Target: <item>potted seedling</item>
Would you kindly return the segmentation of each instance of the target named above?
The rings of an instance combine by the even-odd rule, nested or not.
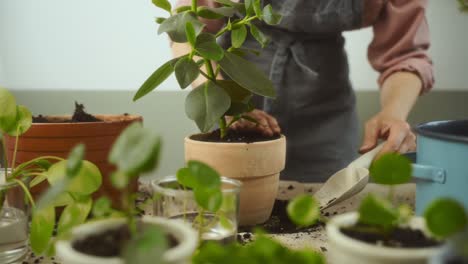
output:
[[[242,57],[247,52],[256,52],[241,47],[249,33],[264,47],[269,39],[257,28],[256,23],[278,24],[282,16],[274,12],[271,5],[261,6],[261,1],[253,0],[237,3],[227,0],[216,0],[221,7],[213,8],[197,5],[197,1],[193,0],[191,6],[183,6],[173,10],[168,0],[152,0],[155,5],[167,11],[170,16],[155,20],[160,24],[158,33],[167,33],[173,42],[190,44],[191,49],[189,53],[166,62],[151,75],[134,96],[134,102],[156,88],[174,72],[181,89],[187,88],[200,74],[205,77],[206,81],[187,95],[185,103],[185,111],[188,117],[194,121],[202,133],[185,138],[185,159],[202,161],[217,170],[221,175],[239,180],[243,183],[240,198],[240,223],[249,225],[264,222],[271,214],[279,183],[279,173],[284,169],[285,163],[286,142],[284,136],[262,137],[255,133],[235,133],[230,127],[237,121],[244,119],[250,122],[257,122],[247,114],[253,109],[252,98],[253,94],[270,98],[275,98],[275,90],[270,80],[255,65]],[[198,18],[211,19],[223,19],[227,21],[226,25],[216,33],[204,32],[204,25]],[[229,33],[232,41],[229,47],[221,47],[217,42],[217,38]],[[219,129],[209,132],[217,124]]]
[[[103,175],[103,183],[99,191],[95,193],[95,198],[105,194],[111,198],[117,204],[118,191],[114,189],[108,179],[110,173],[115,168],[106,160],[112,144],[125,127],[134,122],[142,122],[141,116],[128,115],[124,114],[120,115],[93,115],[86,113],[83,105],[75,102],[75,109],[73,115],[64,115],[34,116],[31,127],[26,132],[21,134],[17,143],[16,138],[7,134],[4,141],[7,157],[13,161],[13,153],[15,153],[15,166],[42,156],[47,156],[51,155],[63,158],[65,158],[73,147],[79,144],[84,144],[86,148],[86,159],[97,165]],[[33,191],[33,196],[37,196],[47,188],[47,184],[43,184],[36,187]],[[137,186],[136,180],[132,183],[135,191]]]
[[[358,212],[353,212],[334,217],[328,222],[326,227],[329,241],[329,256],[331,263],[427,263],[429,259],[440,251],[443,240],[465,229],[468,221],[466,212],[461,204],[450,198],[439,198],[433,201],[426,209],[423,217],[413,216],[411,207],[406,204],[395,205],[393,197],[394,193],[394,185],[408,182],[411,178],[412,172],[411,162],[405,157],[397,154],[387,154],[372,163],[370,170],[370,174],[375,183],[389,185],[389,194],[387,198],[371,194],[364,198],[361,203]],[[314,210],[303,210],[304,206],[300,207],[294,207],[291,211],[292,217],[300,215],[297,211],[302,212],[302,215],[318,214],[319,210],[309,202],[303,202]],[[306,218],[302,218],[304,224],[308,225]],[[299,203],[295,200],[291,204]],[[304,199],[302,196],[296,199]]]
[[[172,220],[148,216],[138,217],[139,212],[135,206],[136,195],[128,184],[134,178],[140,174],[152,171],[156,167],[159,154],[160,144],[159,137],[147,129],[143,128],[140,123],[134,123],[124,130],[113,146],[109,156],[109,161],[117,166],[117,170],[111,174],[111,183],[122,192],[120,197],[121,205],[119,210],[112,208],[110,200],[104,197],[98,200],[92,210],[92,214],[95,221],[82,225],[72,230],[71,235],[68,239],[59,241],[56,246],[58,257],[66,264],[132,263],[140,264],[151,263],[187,263],[197,246],[197,234],[191,227],[180,220]]]
[[[0,87],[0,132],[15,137],[15,150],[12,154],[12,159],[10,163],[7,156],[3,154],[5,168],[0,171],[0,263],[8,263],[17,261],[27,252],[29,206],[32,210],[29,242],[35,254],[40,254],[53,251],[53,243],[52,234],[58,218],[56,234],[59,237],[64,234],[72,227],[85,221],[92,205],[90,195],[101,186],[101,175],[96,166],[88,161],[83,161],[84,146],[80,145],[73,149],[67,160],[54,156],[42,156],[23,163],[15,162],[19,136],[28,131],[32,122],[32,115],[26,107],[16,104],[14,96],[6,89]],[[57,199],[51,200],[36,207],[31,191],[39,184],[46,181],[51,185]],[[64,208],[60,217],[56,218],[56,207]],[[71,184],[65,186],[60,179],[65,177]],[[53,166],[51,161],[56,162]]]

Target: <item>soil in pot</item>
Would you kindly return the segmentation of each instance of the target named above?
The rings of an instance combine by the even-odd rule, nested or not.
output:
[[[118,228],[106,230],[106,231],[88,236],[80,240],[75,241],[72,245],[74,249],[82,253],[89,255],[101,257],[119,257],[124,248],[129,240],[131,235],[127,225],[123,225]],[[166,234],[166,238],[170,249],[178,245],[179,243],[175,237],[170,234]]]
[[[60,121],[59,119],[55,120],[49,119],[41,115],[35,116],[33,118],[33,123],[69,123],[90,122],[99,122],[103,120],[99,119],[92,115],[88,113],[84,110],[85,108],[83,104],[78,104],[80,103],[75,102],[75,108],[74,113],[72,116],[71,120],[61,119]]]
[[[218,129],[209,133],[203,134],[199,134],[191,136],[190,139],[199,141],[210,142],[238,143],[249,143],[267,141],[278,139],[282,136],[278,134],[271,136],[266,136],[261,133],[257,131],[241,131],[229,129],[225,137],[221,139],[220,134],[220,130]]]
[[[435,247],[441,245],[441,242],[428,237],[421,231],[419,230],[403,227],[395,229],[389,235],[385,236],[381,234],[373,232],[365,232],[358,229],[367,229],[370,227],[368,225],[360,224],[353,225],[355,226],[339,229],[342,233],[350,237],[367,243],[380,245],[388,247],[399,248],[422,248]]]

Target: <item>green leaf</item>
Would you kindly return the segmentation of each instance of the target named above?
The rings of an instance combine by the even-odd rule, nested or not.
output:
[[[269,38],[254,25],[252,24],[250,24],[250,31],[252,35],[257,41],[261,46],[263,49],[269,42]]]
[[[170,2],[167,0],[152,0],[152,3],[156,6],[167,11],[167,12],[171,13],[172,8]]]
[[[162,24],[166,19],[167,18],[161,17],[157,17],[155,20],[156,23],[158,24]]]
[[[80,201],[76,201],[66,206],[61,215],[58,223],[57,228],[58,235],[64,234],[71,230],[72,228],[85,222],[89,214],[92,207],[92,199],[89,197],[84,198],[86,199]]]
[[[281,21],[281,15],[280,15],[274,11],[270,3],[268,5],[264,7],[263,11],[263,15],[262,17],[265,22],[270,25],[276,25],[280,23]]]
[[[209,19],[220,19],[226,17],[232,17],[235,13],[236,9],[232,7],[225,7],[213,8],[205,6],[199,6],[197,9],[197,15],[204,18]]]
[[[182,168],[177,171],[177,179],[178,183],[186,187],[194,189],[197,185],[197,179],[191,173],[190,169],[188,168]]]
[[[406,183],[410,181],[412,176],[412,170],[411,161],[407,158],[401,155],[394,153],[385,154],[371,164],[370,171],[370,175],[375,182],[381,184],[391,185],[400,184]]]
[[[208,81],[194,89],[187,95],[185,103],[185,110],[186,114],[190,119],[195,121],[198,127],[202,132],[206,132],[210,130],[230,107],[231,101],[229,95],[223,90],[210,81]]]
[[[181,88],[183,89],[187,87],[198,77],[200,73],[198,65],[191,59],[187,57],[183,58],[182,58],[176,63],[175,68],[175,72],[176,78]]]
[[[288,215],[291,220],[297,225],[302,227],[309,226],[315,224],[318,220],[320,216],[319,204],[317,202],[312,196],[304,194],[296,197],[288,203],[287,210]]]
[[[187,166],[191,174],[195,177],[196,181],[196,186],[193,188],[215,189],[219,189],[221,185],[221,179],[219,173],[215,170],[206,164],[202,162],[192,160],[187,162]]]
[[[250,16],[254,11],[253,5],[254,7],[253,1],[255,0],[245,0],[244,3],[245,3],[246,15]]]
[[[30,245],[35,254],[39,255],[45,251],[49,246],[49,242],[52,236],[54,228],[55,220],[55,208],[51,206],[39,210],[35,210],[33,213],[31,222],[30,227],[30,235],[29,239]]]
[[[198,205],[207,210],[211,212],[217,212],[220,208],[222,204],[222,192],[218,189],[200,188],[196,188],[194,192],[195,199]]]
[[[85,145],[81,144],[79,144],[73,148],[68,156],[66,166],[66,174],[69,175],[74,175],[78,173],[81,168],[83,161],[85,150]]]
[[[446,238],[464,230],[468,224],[468,217],[464,207],[460,203],[453,199],[449,198],[440,198],[435,200],[428,206],[424,212],[424,216],[428,230],[434,235],[440,238]]]
[[[168,243],[166,237],[166,233],[161,228],[157,226],[152,225],[150,226],[145,226],[143,232],[139,232],[134,235],[130,241],[125,247],[122,254],[125,261],[125,263],[140,264],[156,264],[165,263],[162,257],[168,248]]]
[[[160,26],[158,30],[158,34],[166,32],[173,42],[183,43],[187,42],[187,39],[185,31],[186,26],[187,22],[192,24],[195,30],[196,35],[200,34],[205,25],[197,19],[195,15],[190,11],[185,11],[187,12],[180,13],[172,16],[166,19]]]
[[[175,62],[180,58],[176,58],[167,62],[164,64],[153,73],[143,84],[139,89],[135,95],[133,99],[133,101],[135,101],[139,99],[155,89],[170,76],[174,71],[174,66]]]
[[[241,12],[245,12],[245,8],[244,4],[231,1],[232,0],[213,0],[216,2],[224,5],[227,6],[236,8],[237,10]]]
[[[189,5],[184,5],[186,6],[182,6],[178,7],[175,9],[176,13],[181,13],[186,11],[190,11],[191,10],[191,6]]]
[[[5,131],[3,132],[10,131],[13,126],[16,130],[15,124],[17,119],[16,117],[17,113],[17,109],[15,97],[9,92],[6,88],[0,87],[0,130]]]
[[[109,157],[109,161],[113,164],[117,166],[119,170],[132,177],[136,177],[141,173],[149,172],[156,168],[160,150],[160,138],[150,130],[143,127],[141,123],[135,122],[126,128],[117,139],[112,148]]]
[[[101,197],[95,201],[92,208],[92,214],[94,218],[99,218],[107,216],[112,213],[113,209],[112,208],[112,204],[110,199],[106,197]]]
[[[228,52],[226,52],[223,59],[219,63],[221,68],[230,78],[243,87],[248,90],[256,94],[270,98],[274,98],[276,94],[274,87],[270,80],[266,77],[264,73],[260,70],[252,63],[238,56]]]
[[[18,107],[17,105],[16,119],[13,126],[9,129],[4,131],[11,136],[15,136],[24,134],[31,126],[32,124],[32,115],[30,111],[25,106],[19,105]]]
[[[195,47],[196,38],[196,34],[195,30],[193,26],[190,22],[187,22],[186,27],[186,36],[188,41],[192,47]]]
[[[241,86],[235,82],[231,80],[217,80],[217,85],[224,89],[224,90],[230,97],[232,102],[237,102],[248,103],[252,97],[252,93]]]
[[[209,33],[201,33],[197,38],[195,46],[195,50],[202,56],[210,60],[218,61],[222,59],[224,55],[224,50],[217,44],[216,39],[214,35]]]
[[[236,116],[241,115],[250,111],[250,105],[248,104],[236,102],[231,102],[231,104],[230,108],[226,111],[225,115],[230,116]]]
[[[238,48],[242,46],[246,38],[247,34],[247,30],[245,25],[242,25],[242,26],[232,31],[231,38],[232,46],[236,48]]]
[[[125,189],[128,185],[131,176],[130,176],[125,173],[121,171],[116,171],[112,173],[111,172],[110,178],[112,185],[117,189],[121,190]]]
[[[254,1],[253,4],[253,8],[256,16],[259,16],[257,17],[262,18],[263,14],[262,13],[261,4],[261,0],[252,0]]]
[[[359,222],[361,223],[379,227],[386,229],[391,228],[397,224],[398,218],[398,211],[394,208],[392,206],[390,202],[386,200],[371,194],[370,194],[362,200],[359,209]]]

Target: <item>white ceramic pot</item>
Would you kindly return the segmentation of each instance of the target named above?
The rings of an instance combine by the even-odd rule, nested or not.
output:
[[[332,218],[326,227],[329,245],[328,259],[330,264],[387,264],[423,264],[428,263],[429,259],[440,251],[442,247],[437,247],[418,249],[412,249],[392,248],[374,245],[357,240],[347,236],[340,231],[340,227],[352,226],[358,221],[358,212],[352,212],[341,215]],[[425,230],[423,218],[418,217],[413,217],[408,226],[417,229]]]
[[[97,233],[101,233],[108,229],[115,228],[123,224],[125,220],[121,219],[109,219],[100,221],[92,222],[78,226],[72,230],[72,239],[56,242],[56,256],[65,264],[123,264],[124,262],[121,258],[117,257],[108,258],[92,256],[79,252],[72,247],[73,242],[83,238],[90,234]],[[198,244],[197,234],[190,226],[179,220],[172,220],[156,217],[144,216],[141,220],[145,223],[153,224],[161,227],[176,238],[179,244],[165,252],[163,257],[167,264],[182,264],[191,262],[191,258]]]

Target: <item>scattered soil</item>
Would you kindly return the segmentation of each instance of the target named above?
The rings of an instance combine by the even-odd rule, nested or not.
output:
[[[122,251],[126,244],[130,239],[130,232],[127,226],[124,225],[117,229],[107,230],[104,232],[92,235],[85,238],[81,240],[74,242],[72,246],[74,249],[86,254],[95,256],[104,257],[116,257],[120,256]],[[166,235],[167,241],[168,239],[169,248],[172,248],[178,245],[178,241],[171,235]]]
[[[239,232],[252,232],[255,228],[259,228],[270,234],[281,234],[310,233],[314,232],[320,227],[325,225],[320,222],[315,225],[309,227],[303,228],[298,228],[288,217],[286,209],[288,202],[287,200],[276,200],[274,206],[271,217],[264,223],[256,226],[249,226],[239,227]]]
[[[369,227],[366,225],[358,224],[352,227],[342,228],[339,230],[346,235],[352,238],[365,242],[373,244],[377,244],[389,247],[400,248],[420,248],[433,247],[437,246],[441,244],[440,242],[427,237],[422,231],[409,228],[398,228],[393,231],[388,237],[385,237],[381,234],[359,231],[355,228],[364,228]]]
[[[78,104],[80,103],[75,102],[75,108],[74,113],[71,119],[72,120],[51,120],[41,115],[35,116],[33,116],[33,123],[63,123],[94,122],[99,122],[103,120],[99,119],[92,115],[85,112],[85,108],[83,104]]]
[[[200,141],[209,142],[214,142],[237,143],[247,143],[267,141],[278,139],[282,136],[280,135],[274,135],[270,137],[264,135],[256,131],[243,131],[231,130],[233,129],[228,130],[227,134],[222,140],[220,137],[220,130],[218,129],[209,133],[203,134],[199,134],[191,136],[191,139]]]

